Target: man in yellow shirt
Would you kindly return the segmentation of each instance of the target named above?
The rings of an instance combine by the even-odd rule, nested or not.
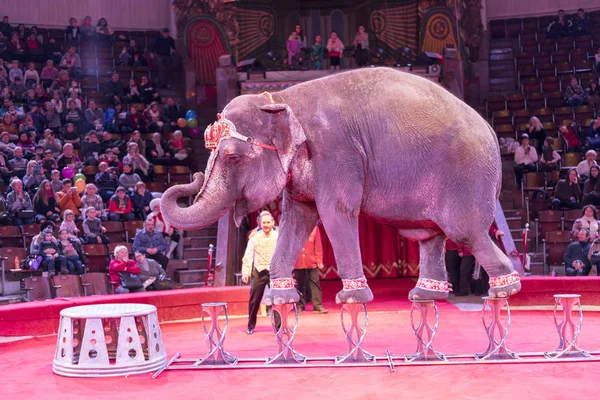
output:
[[[252,284],[250,294],[248,327],[245,334],[252,335],[256,325],[257,315],[264,292],[265,288],[269,283],[270,279],[269,271],[271,260],[273,256],[279,232],[273,229],[274,220],[271,214],[261,214],[261,220],[260,222],[261,230],[256,232],[249,240],[242,262],[242,282],[247,284],[252,276]]]

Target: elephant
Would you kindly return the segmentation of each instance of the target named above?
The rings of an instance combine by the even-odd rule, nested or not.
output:
[[[501,161],[497,138],[492,128],[476,111],[442,87],[422,77],[388,68],[366,68],[336,74],[295,85],[280,92],[238,96],[225,106],[217,121],[205,130],[205,146],[212,151],[205,173],[195,173],[192,183],[170,187],[162,196],[161,213],[172,225],[185,230],[199,229],[213,224],[230,209],[238,226],[245,216],[282,195],[282,209],[277,246],[270,267],[271,283],[262,300],[266,305],[296,303],[299,298],[292,279],[292,268],[312,230],[320,220],[332,245],[343,288],[336,295],[336,303],[368,303],[374,298],[363,272],[359,243],[358,219],[361,213],[396,228],[405,237],[420,242],[420,274],[416,285],[409,293],[409,299],[445,299],[450,291],[444,260],[445,238],[467,245],[490,276],[489,297],[507,297],[520,291],[520,280],[509,259],[492,241],[488,234],[501,188]],[[190,207],[178,207],[177,198],[197,194]]]

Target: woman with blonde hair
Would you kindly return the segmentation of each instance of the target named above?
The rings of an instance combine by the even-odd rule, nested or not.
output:
[[[114,258],[109,265],[109,273],[110,281],[116,294],[123,294],[133,292],[144,292],[145,290],[142,285],[141,281],[139,277],[140,272],[140,268],[135,261],[129,258],[129,253],[126,246],[116,246],[114,250]]]
[[[27,163],[26,172],[23,178],[23,183],[25,188],[30,194],[34,194],[42,182],[45,178],[41,167],[36,160],[31,160]]]
[[[541,154],[542,149],[544,142],[546,138],[546,133],[540,120],[536,116],[531,116],[529,123],[528,128],[526,132],[533,141],[533,146],[535,147],[538,154]]]

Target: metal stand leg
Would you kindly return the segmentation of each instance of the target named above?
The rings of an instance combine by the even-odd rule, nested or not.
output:
[[[368,314],[367,305],[364,303],[352,303],[348,304],[343,304],[341,310],[341,319],[342,327],[344,331],[346,340],[348,344],[348,352],[343,356],[339,356],[335,357],[335,364],[340,364],[347,361],[356,362],[362,362],[366,361],[371,362],[376,362],[376,357],[362,348],[362,343],[366,334],[368,323]],[[364,310],[365,316],[364,328],[359,327],[358,320],[358,314]],[[350,315],[350,327],[347,328],[344,321],[344,312],[347,311]],[[354,339],[354,332],[356,335],[356,342]]]
[[[208,348],[208,352],[205,357],[195,362],[194,366],[205,364],[223,364],[236,365],[239,359],[231,355],[223,349],[223,345],[228,325],[228,318],[227,303],[220,303],[202,303],[202,323],[205,334],[205,338]],[[218,317],[223,311],[225,315],[225,323],[223,329],[219,326]],[[205,317],[206,313],[211,317],[210,327],[207,327],[207,323]]]
[[[553,352],[548,352],[544,353],[545,357],[555,359],[565,356],[570,357],[582,356],[587,357],[591,357],[590,353],[580,348],[577,344],[577,339],[581,331],[583,315],[580,299],[580,295],[574,294],[559,294],[555,296],[554,319],[559,337],[559,347]],[[579,307],[579,320],[577,324],[573,319],[572,311],[575,306]],[[561,321],[558,320],[557,313],[559,306],[563,309],[563,316]]]
[[[280,361],[285,363],[291,360],[302,364],[306,363],[306,357],[293,349],[293,341],[296,331],[298,323],[298,311],[295,303],[291,304],[280,304],[272,306],[272,310],[271,321],[274,328],[278,347],[278,353],[273,357],[268,358],[265,363],[267,365]],[[293,326],[290,327],[288,322],[289,314],[293,311],[294,315],[294,321]],[[279,329],[276,328],[275,315],[276,311],[279,315],[281,320]]]
[[[510,326],[510,309],[506,298],[495,298],[483,297],[484,301],[482,312],[482,321],[488,337],[489,343],[488,347],[484,353],[475,354],[474,358],[478,360],[495,359],[504,359],[511,358],[518,359],[517,354],[507,349],[505,342]],[[501,312],[505,304],[507,313],[506,320],[506,326],[503,325],[501,319]],[[486,308],[489,308],[491,312],[491,320],[488,325],[486,318]],[[499,341],[495,339],[495,334],[496,328],[500,339]]]
[[[446,356],[433,348],[433,341],[437,332],[438,322],[438,310],[434,300],[412,300],[412,306],[410,312],[411,325],[415,333],[417,341],[417,349],[415,353],[404,357],[406,362],[419,361],[427,361],[436,359],[442,361],[447,361]],[[434,323],[433,328],[429,322],[428,315],[430,310],[433,310],[434,316]],[[415,326],[414,315],[415,310],[419,310],[420,318],[419,324]],[[427,335],[428,339],[426,343],[424,339],[424,331]]]

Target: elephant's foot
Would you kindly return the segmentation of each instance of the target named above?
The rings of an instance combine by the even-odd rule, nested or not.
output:
[[[373,295],[371,289],[367,287],[363,289],[349,290],[342,290],[336,294],[336,304],[366,303],[373,301]]]
[[[299,294],[296,288],[294,280],[291,278],[279,278],[277,279],[272,279],[270,283],[270,287],[265,288],[265,291],[262,299],[262,303],[268,306],[283,304],[287,304],[298,303],[300,299]]]
[[[447,281],[439,281],[431,279],[425,278],[419,278],[415,287],[410,291],[408,296],[409,300],[442,300],[447,299],[450,285]]]
[[[506,298],[519,292],[521,288],[520,278],[517,272],[513,272],[513,273],[506,275],[495,277],[490,277],[489,281],[490,287],[488,293],[489,297],[494,298]]]
[[[373,301],[373,294],[367,284],[366,278],[365,277],[357,279],[342,279],[343,286],[343,290],[337,293],[336,298],[336,304],[357,303],[367,303]]]

